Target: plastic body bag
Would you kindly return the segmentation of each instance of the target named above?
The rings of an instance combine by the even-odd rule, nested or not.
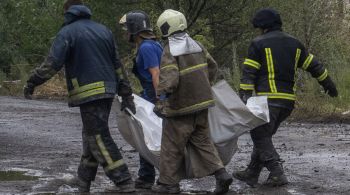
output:
[[[210,128],[210,135],[219,153],[219,155],[225,165],[230,162],[238,147],[237,145],[238,137],[250,130],[269,122],[269,114],[267,100],[266,96],[253,97],[248,100],[247,106],[242,102],[238,96],[232,89],[226,81],[221,81],[212,87],[213,95],[216,102],[216,106],[209,109],[208,117]],[[125,140],[137,150],[148,162],[152,163],[155,167],[159,168],[160,144],[161,146],[162,119],[158,118],[153,112],[154,105],[139,97],[134,94],[134,99],[137,111],[135,115],[131,114],[130,116],[120,111],[120,102],[116,101],[117,111],[118,128]],[[186,173],[188,179],[194,177],[188,162],[190,155],[186,153],[185,161],[186,165]]]

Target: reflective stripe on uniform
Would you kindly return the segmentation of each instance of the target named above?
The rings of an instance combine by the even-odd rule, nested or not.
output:
[[[73,96],[78,94],[84,92],[95,89],[100,88],[104,88],[105,86],[104,82],[102,81],[94,83],[93,83],[86,85],[80,87],[79,85],[75,84],[72,85],[76,85],[73,90],[69,91],[69,96]],[[74,81],[73,79],[72,82]]]
[[[326,79],[328,75],[328,72],[326,68],[324,72],[324,73],[316,79],[320,82]]]
[[[303,70],[307,70],[311,63],[314,57],[311,53],[305,61],[302,67]]]
[[[278,93],[262,92],[258,92],[257,95],[260,96],[267,96],[268,98],[275,99],[284,99],[291,100],[295,101],[296,99],[296,95],[294,94],[282,93]]]
[[[70,102],[71,101],[75,101],[85,98],[96,95],[101,94],[102,94],[106,93],[106,89],[103,87],[99,88],[98,88],[83,92],[69,97]]]
[[[201,69],[204,68],[208,67],[208,64],[206,63],[202,63],[204,64],[200,64],[196,65],[180,70],[180,75],[183,76],[181,75],[185,75],[187,74]]]
[[[276,93],[277,93],[277,89],[275,81],[275,77],[274,66],[272,55],[271,48],[265,48],[267,64],[268,68],[268,78],[271,91],[271,92]]]
[[[181,114],[196,110],[200,108],[209,106],[215,103],[215,100],[209,100],[207,101],[193,105],[188,107],[182,108],[178,110],[169,110],[169,114]]]
[[[255,86],[254,84],[240,84],[240,89],[247,90],[254,90]]]
[[[103,140],[102,139],[101,135],[96,135],[96,140],[100,150],[107,163],[107,167],[105,169],[109,171],[121,166],[125,164],[124,163],[122,159],[117,161],[113,162],[113,160],[104,144]]]
[[[160,68],[161,70],[168,69],[174,69],[179,70],[178,66],[175,64],[168,64],[170,65],[166,65]]]
[[[298,48],[296,52],[295,63],[294,83],[293,90],[295,94],[297,88],[296,81],[297,74],[299,61],[300,59],[301,51],[302,50]]]
[[[249,58],[245,59],[244,63],[242,64],[250,66],[256,69],[260,69],[261,66],[260,63],[251,59],[247,59]]]

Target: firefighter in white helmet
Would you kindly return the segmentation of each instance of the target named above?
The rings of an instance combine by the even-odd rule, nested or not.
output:
[[[162,36],[166,41],[161,59],[159,84],[156,91],[158,96],[165,96],[166,100],[161,100],[156,103],[155,112],[163,118],[163,129],[160,160],[160,176],[156,186],[153,187],[153,191],[161,193],[180,193],[179,182],[184,177],[185,167],[185,150],[191,157],[190,162],[193,169],[194,176],[198,178],[210,175],[215,175],[216,179],[216,187],[215,194],[221,194],[227,192],[232,181],[232,177],[227,173],[215,147],[209,136],[208,117],[208,108],[215,105],[211,92],[211,84],[214,82],[217,70],[217,64],[205,48],[199,43],[193,40],[185,31],[187,27],[187,22],[185,16],[180,12],[173,10],[166,10],[158,19],[157,25],[160,29]]]

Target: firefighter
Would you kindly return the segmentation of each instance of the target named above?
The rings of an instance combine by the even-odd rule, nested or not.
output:
[[[159,69],[162,52],[163,50],[161,45],[156,41],[156,37],[151,27],[149,17],[145,12],[141,11],[131,11],[122,17],[119,23],[123,26],[123,29],[127,31],[128,41],[136,46],[137,51],[136,58],[132,61],[134,61],[133,72],[140,82],[143,90],[141,93],[141,97],[150,102],[154,104],[156,101],[156,94],[155,89],[159,82],[159,75],[160,71]],[[155,181],[155,167],[140,155],[140,168],[138,172],[138,177],[135,182],[135,188],[142,189],[151,189]]]
[[[234,177],[245,182],[251,186],[255,187],[258,182],[259,175],[263,167],[266,167],[270,173],[265,184],[272,186],[280,186],[288,183],[282,167],[282,161],[273,144],[272,138],[280,125],[292,112],[296,98],[296,78],[298,68],[308,71],[319,83],[327,94],[332,97],[337,97],[338,93],[336,87],[324,66],[317,61],[314,55],[310,54],[299,40],[282,31],[282,22],[279,13],[272,9],[262,9],[257,12],[252,21],[255,28],[261,29],[262,34],[252,41],[248,51],[248,55],[243,64],[243,70],[240,87],[240,97],[246,103],[247,99],[253,95],[253,91],[259,96],[267,96],[270,115],[270,122],[254,129],[250,132],[254,147],[251,156],[251,161],[247,168],[242,171],[232,173]]]
[[[111,137],[108,125],[108,120],[113,100],[116,93],[123,97],[123,108],[128,108],[135,112],[131,88],[121,80],[116,71],[121,65],[117,52],[115,42],[111,31],[106,27],[100,24],[90,20],[92,14],[89,8],[85,6],[81,0],[66,0],[64,4],[65,18],[64,24],[58,33],[52,45],[47,58],[42,64],[33,71],[24,88],[24,94],[27,99],[30,99],[36,87],[44,83],[52,77],[64,66],[69,97],[68,100],[70,107],[80,107],[80,111],[83,125],[82,135],[83,145],[83,152],[77,174],[79,176],[68,182],[78,188],[80,192],[89,192],[91,183],[95,178],[99,164],[103,167],[106,175],[112,180],[115,185],[115,190],[122,192],[130,192],[134,191],[134,184],[128,169],[117,146]]]
[[[208,117],[208,108],[215,105],[211,91],[211,84],[214,82],[217,70],[217,64],[205,48],[199,43],[193,40],[185,31],[187,27],[187,22],[185,16],[180,12],[173,10],[166,10],[159,17],[157,24],[166,42],[162,56],[160,70],[160,78],[157,93],[158,96],[166,96],[166,100],[159,100],[156,105],[154,112],[163,118],[163,128],[161,144],[160,165],[160,175],[156,185],[151,190],[161,193],[180,193],[179,182],[183,177],[185,169],[185,152],[191,156],[190,162],[195,177],[203,177],[209,175],[215,175],[216,179],[216,188],[215,193],[219,194],[227,192],[233,179],[226,171],[215,147],[209,136]]]

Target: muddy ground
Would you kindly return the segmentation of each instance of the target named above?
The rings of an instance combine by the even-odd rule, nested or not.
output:
[[[68,108],[65,102],[60,101],[34,100],[30,101],[18,98],[8,97],[0,97],[0,172],[0,194],[22,194],[73,193],[76,189],[67,186],[64,181],[74,176],[80,159],[81,145],[81,123],[79,110],[75,108]],[[253,189],[241,182],[235,180],[231,186],[231,191],[227,194],[289,194],[293,195],[312,194],[350,194],[350,125],[342,124],[316,124],[284,123],[275,137],[275,144],[285,162],[285,171],[291,183],[287,186],[274,189],[262,186]],[[112,113],[110,123],[111,131],[116,142],[120,148],[135,178],[138,168],[138,155],[121,137],[118,131],[116,121],[112,119],[116,116]],[[248,161],[252,145],[249,135],[243,135],[239,140],[240,149],[227,167],[230,172],[244,168]],[[213,190],[215,181],[211,176],[199,180],[183,181],[181,185],[184,194],[196,193],[205,194]],[[111,185],[100,169],[96,180],[92,187],[92,193],[103,193],[106,186]],[[22,173],[26,176],[16,175],[10,178],[3,173]],[[267,173],[265,169],[260,179],[260,184],[266,179]],[[152,192],[142,191],[133,194],[152,194]]]

